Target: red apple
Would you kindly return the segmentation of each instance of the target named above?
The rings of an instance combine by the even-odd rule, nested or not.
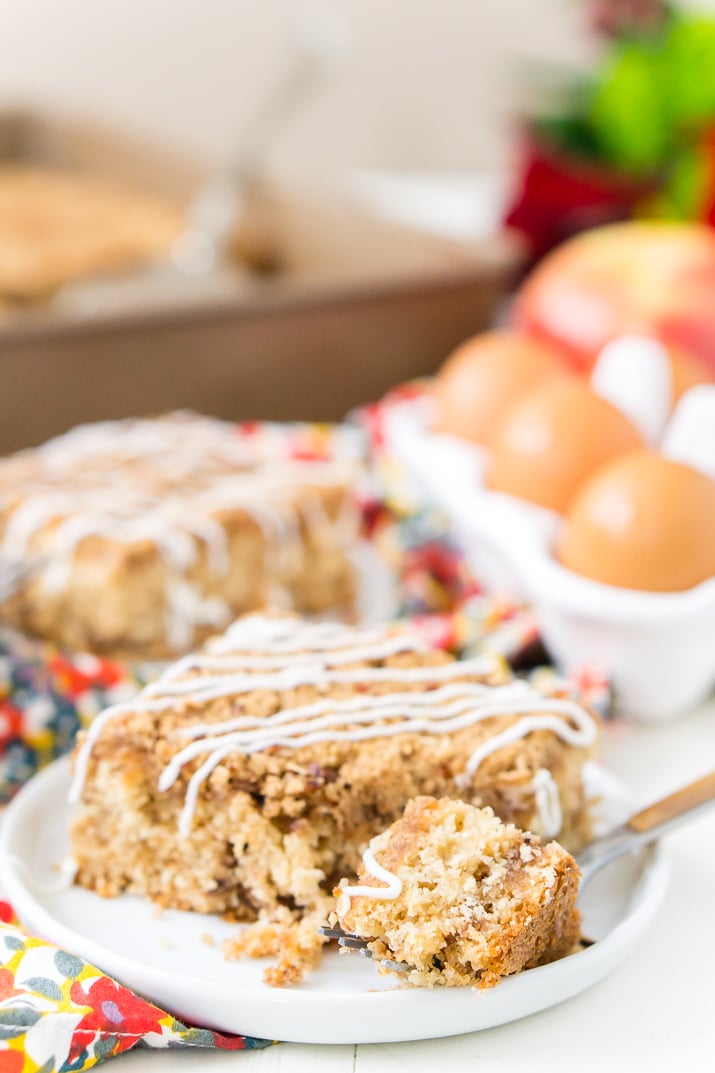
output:
[[[602,347],[617,335],[638,333],[652,336],[663,342],[677,361],[691,365],[704,380],[715,378],[715,231],[698,223],[654,222],[627,222],[587,231],[563,244],[544,259],[527,278],[517,296],[514,318],[518,327],[534,336],[558,344],[568,352],[576,368],[590,370]]]

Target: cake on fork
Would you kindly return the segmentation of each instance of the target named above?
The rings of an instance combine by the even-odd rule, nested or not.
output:
[[[244,435],[236,425],[187,413],[175,413],[156,419],[107,422],[80,427],[43,445],[0,461],[0,556],[18,562],[35,561],[40,567],[0,609],[0,621],[56,643],[106,656],[154,660],[184,654],[240,614],[270,603],[309,613],[352,614],[357,589],[352,554],[359,535],[359,517],[353,490],[358,472],[354,439],[335,430],[335,460],[309,460],[290,456],[280,435]]]
[[[342,877],[355,873],[367,843],[398,818],[410,799],[423,795],[456,797],[492,809],[504,820],[578,846],[589,837],[589,810],[582,779],[582,763],[592,755],[599,731],[594,717],[571,700],[546,696],[507,675],[501,662],[486,656],[459,661],[429,647],[415,631],[403,625],[364,628],[258,613],[244,616],[199,653],[176,662],[135,699],[101,713],[79,743],[74,758],[72,845],[80,884],[109,897],[128,891],[148,896],[163,906],[227,915],[253,924],[230,941],[229,955],[276,953],[279,963],[267,972],[268,983],[292,984],[319,958],[322,939],[316,932],[332,907],[332,890]]]
[[[543,843],[539,837],[502,822],[490,808],[476,808],[464,802],[423,796],[409,802],[402,816],[389,829],[372,839],[363,856],[356,886],[344,879],[334,892],[338,899],[335,916],[343,930],[365,941],[381,973],[395,973],[399,979],[414,986],[494,986],[501,978],[560,958],[574,951],[580,936],[580,916],[576,906],[580,872],[572,856],[556,842]]]

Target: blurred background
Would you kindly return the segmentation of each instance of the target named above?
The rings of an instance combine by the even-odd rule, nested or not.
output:
[[[606,670],[624,707],[653,719],[696,703],[712,689],[715,549],[715,3],[666,0],[221,0],[0,0],[0,455],[42,443],[82,423],[184,410],[240,422],[250,438],[265,421],[306,421],[318,439],[347,417],[386,483],[378,498],[403,521],[408,548],[395,541],[400,568],[426,579],[424,607],[446,613],[482,589],[548,610],[540,624],[548,651],[568,669],[592,662]],[[636,594],[691,594],[689,630],[681,629],[677,601],[667,645],[651,627],[661,619]],[[605,587],[604,601],[635,598],[602,629],[597,589],[592,620],[583,617],[583,580]],[[548,573],[557,561],[567,577],[562,591]],[[453,541],[473,558],[455,565]],[[565,600],[548,624],[555,592]],[[420,493],[404,506],[404,488]]]
[[[469,0],[390,0],[331,0],[320,5],[313,0],[210,0],[200,5],[188,0],[113,0],[97,6],[81,0],[3,0],[0,42],[0,93],[5,103],[22,102],[92,116],[221,159],[250,115],[256,97],[267,92],[289,44],[291,28],[301,12],[330,14],[346,40],[341,71],[331,87],[285,135],[274,154],[282,163],[326,167],[351,165],[423,169],[495,168],[506,163],[510,147],[510,122],[520,91],[520,74],[524,60],[551,60],[576,66],[594,51],[582,5],[576,0],[501,0],[497,3],[474,3]]]
[[[185,0],[88,4],[82,0],[2,0],[0,42],[0,358],[4,388],[0,451],[38,442],[81,421],[188,407],[230,418],[339,420],[353,407],[374,401],[395,385],[433,373],[465,337],[507,320],[515,288],[540,258],[580,230],[634,217],[715,223],[715,0],[697,5],[651,0],[503,0],[498,4],[358,0],[189,3]],[[715,330],[706,341],[687,344],[715,363]]]

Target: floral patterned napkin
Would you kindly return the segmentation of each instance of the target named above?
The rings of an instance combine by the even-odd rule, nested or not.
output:
[[[28,934],[14,924],[12,910],[8,903],[0,901],[0,1027],[0,1073],[59,1073],[89,1069],[102,1060],[140,1046],[149,1048],[204,1047],[226,1050],[245,1050],[269,1046],[271,1042],[243,1036],[229,1036],[208,1029],[188,1027],[169,1014],[136,994],[82,959]]]

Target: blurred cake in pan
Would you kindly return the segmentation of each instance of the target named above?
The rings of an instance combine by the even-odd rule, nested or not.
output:
[[[354,493],[358,464],[349,456],[354,445],[345,440],[345,458],[328,461],[291,458],[281,437],[243,435],[236,425],[187,413],[176,413],[155,419],[133,419],[82,426],[42,446],[0,460],[0,558],[35,565],[20,588],[0,606],[0,621],[37,636],[77,649],[124,658],[163,659],[185,652],[244,612],[271,604],[309,613],[352,613],[357,590],[352,556],[360,528]]]
[[[182,213],[171,201],[130,186],[74,171],[23,164],[6,163],[0,166],[0,303],[31,303],[45,300],[64,284],[93,275],[133,268],[149,260],[165,255],[182,228]]]

